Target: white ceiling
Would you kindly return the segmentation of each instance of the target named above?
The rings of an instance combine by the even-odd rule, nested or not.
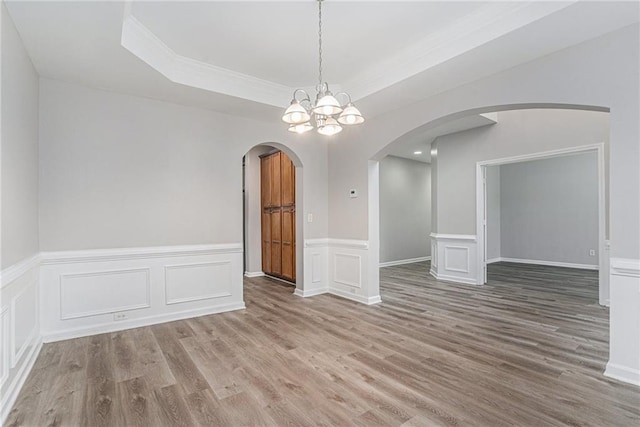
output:
[[[389,151],[388,155],[405,158],[427,163],[431,163],[431,143],[438,137],[464,131],[492,125],[497,123],[497,113],[488,113],[486,114],[472,115],[449,121],[426,131],[406,138],[397,144]],[[420,151],[420,155],[415,153]]]
[[[317,51],[316,2],[308,0],[277,2],[135,2],[130,4],[114,1],[43,1],[7,1],[6,5],[38,72],[43,76],[103,89],[174,102],[262,120],[278,120],[296,85],[311,87],[316,83]],[[346,90],[358,101],[358,106],[369,119],[473,80],[514,66],[638,21],[637,2],[351,2],[326,0],[324,4],[324,59],[325,79],[335,88]]]

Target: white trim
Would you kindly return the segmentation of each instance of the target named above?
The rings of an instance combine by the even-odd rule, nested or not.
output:
[[[435,239],[438,240],[458,240],[475,242],[478,240],[477,239],[476,235],[451,234],[444,234],[432,233],[431,232],[430,237]]]
[[[38,253],[29,258],[27,258],[4,269],[0,273],[0,289],[4,289],[17,279],[22,276],[28,272],[32,269],[37,267],[40,265],[41,259],[40,253]]]
[[[624,276],[629,277],[640,278],[640,260],[634,259],[615,258],[611,258],[610,261],[611,274],[618,276]]]
[[[236,253],[243,253],[243,249],[242,244],[235,243],[227,244],[188,245],[178,246],[142,247],[128,248],[96,249],[72,251],[44,252],[40,253],[43,265],[56,264],[97,262],[125,260],[180,256],[209,255],[213,254]]]
[[[13,380],[8,387],[3,387],[2,401],[0,403],[0,424],[4,425],[5,421],[11,410],[24,384],[36,361],[42,347],[42,341],[41,337],[37,337],[31,351],[25,361],[21,365]]]
[[[304,247],[307,248],[319,248],[328,247],[329,243],[329,239],[327,238],[322,238],[318,239],[305,239],[304,242]]]
[[[336,296],[367,305],[371,305],[376,304],[382,302],[382,301],[379,295],[372,297],[365,297],[360,295],[354,294],[341,290],[333,288],[329,288],[329,293]]]
[[[424,257],[412,258],[408,259],[404,259],[393,261],[383,262],[379,263],[379,267],[381,268],[400,265],[422,262],[431,260],[431,256],[426,256]]]
[[[487,262],[488,264],[494,262],[507,262],[523,264],[527,264],[549,266],[571,268],[578,269],[593,270],[597,270],[599,269],[598,265],[594,265],[571,263],[561,262],[541,260],[520,259],[514,258],[500,257]]]
[[[635,385],[640,386],[640,370],[628,368],[629,367],[622,366],[608,362],[604,374],[604,375],[611,378]]]
[[[265,273],[261,271],[257,272],[251,272],[245,271],[244,276],[248,278],[262,277],[265,276]]]
[[[330,292],[328,288],[322,288],[307,290],[303,290],[295,288],[294,295],[305,298],[328,293]]]
[[[330,247],[336,248],[359,249],[365,250],[369,249],[369,242],[365,240],[343,239],[328,239],[328,243]]]
[[[452,282],[457,283],[477,286],[479,284],[473,279],[456,276],[452,276],[444,275],[436,273],[432,268],[429,273],[437,280],[440,281]]]
[[[0,344],[0,358],[2,358],[2,362],[3,372],[0,372],[0,389],[4,389],[4,385],[9,376],[11,370],[10,361],[10,340],[10,329],[9,306],[7,305],[0,310],[0,325],[2,334]]]
[[[500,262],[502,261],[502,258],[498,257],[496,258],[489,259],[485,262],[488,264],[490,264]]]
[[[94,335],[104,333],[108,333],[146,326],[214,314],[243,309],[247,308],[243,302],[235,303],[203,308],[186,310],[170,313],[116,322],[111,322],[85,327],[73,328],[65,330],[53,332],[42,331],[42,341],[46,343]]]

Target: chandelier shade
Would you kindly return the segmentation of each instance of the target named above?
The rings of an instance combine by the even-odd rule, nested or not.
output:
[[[290,124],[298,124],[308,122],[310,118],[310,116],[306,109],[297,101],[294,99],[291,104],[286,110],[282,118],[283,121]]]
[[[308,93],[302,89],[295,89],[291,103],[282,116],[282,120],[289,125],[288,131],[299,133],[304,133],[314,128],[314,123],[318,133],[327,136],[335,135],[343,130],[341,124],[346,126],[362,124],[365,120],[360,111],[353,105],[350,95],[344,92],[338,93],[334,96],[329,90],[328,83],[322,81],[322,4],[323,0],[318,0],[318,42],[319,68],[316,98],[313,104]],[[343,105],[338,99],[339,95],[347,99]]]

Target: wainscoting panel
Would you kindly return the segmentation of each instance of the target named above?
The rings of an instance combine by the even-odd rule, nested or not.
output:
[[[4,422],[38,355],[41,347],[39,307],[39,269],[40,259],[39,254],[2,270],[0,285],[0,300],[2,304],[0,311],[0,385],[2,392],[0,399],[0,425]]]
[[[432,233],[432,263],[431,274],[435,277],[440,280],[469,284],[478,284],[477,247],[476,236],[470,235],[464,235],[442,234]]]
[[[640,386],[640,260],[632,259],[610,258],[610,265],[610,358],[604,375],[623,381]]]
[[[242,289],[243,283],[242,248],[241,244],[225,244],[146,248],[136,248],[43,253],[41,271],[41,299],[48,302],[42,306],[42,339],[47,342],[125,329],[208,314],[244,308]]]
[[[99,271],[87,273],[60,274],[60,312],[62,320],[94,316],[106,313],[111,313],[150,307],[150,269],[146,268],[139,269]]]
[[[333,253],[333,263],[334,267],[333,282],[362,289],[362,259],[361,255],[357,255],[342,253]]]
[[[217,262],[173,265],[165,266],[166,304],[176,304],[185,302],[227,297],[232,296],[232,267],[230,261],[221,261]]]

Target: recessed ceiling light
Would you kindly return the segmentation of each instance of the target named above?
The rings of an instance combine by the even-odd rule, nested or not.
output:
[[[418,155],[422,154],[422,151],[414,151],[413,155],[414,153],[414,155]]]

